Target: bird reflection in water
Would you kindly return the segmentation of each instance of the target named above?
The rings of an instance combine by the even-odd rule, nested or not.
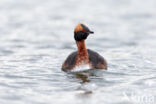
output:
[[[85,87],[83,86],[86,84],[91,82],[92,81],[88,78],[91,76],[94,76],[93,73],[92,73],[89,71],[82,71],[84,72],[79,72],[75,73],[75,77],[81,80],[80,84],[81,82],[81,86],[76,90],[80,90],[79,94],[78,92],[78,97],[83,97],[81,98],[88,97],[93,94],[93,91],[92,90]]]
[[[83,73],[76,73],[76,78],[80,79],[81,80],[82,80],[81,84],[83,84],[91,81],[87,78],[90,76]]]

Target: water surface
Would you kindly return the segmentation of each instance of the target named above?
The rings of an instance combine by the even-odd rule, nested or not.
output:
[[[156,52],[156,11],[155,0],[84,0],[82,1],[76,0],[2,0],[0,2],[0,81],[0,104],[70,104],[149,104],[155,104],[156,100]],[[61,66],[66,57],[72,52],[76,50],[76,46],[73,37],[73,27],[80,22],[87,24],[95,34],[89,36],[86,42],[88,48],[98,52],[105,57],[108,63],[108,71],[98,71],[86,73],[71,74],[65,73],[61,71]]]

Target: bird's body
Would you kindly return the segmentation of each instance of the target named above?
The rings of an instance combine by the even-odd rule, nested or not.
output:
[[[67,58],[62,66],[62,70],[65,71],[67,71],[76,70],[80,68],[91,69],[107,69],[107,64],[104,58],[100,55],[98,53],[86,48],[85,41],[85,40],[89,34],[90,33],[94,33],[90,31],[86,26],[82,24],[78,24],[78,25],[75,29],[74,34],[75,32],[74,38],[75,38],[78,49],[78,51],[76,51],[70,54]]]
[[[84,68],[89,69],[87,68],[92,69],[105,69],[107,68],[107,64],[103,57],[96,52],[93,51],[89,49],[87,49],[88,53],[88,57],[89,55],[87,62],[87,63],[82,61],[79,63],[77,63],[77,60],[78,52],[76,51],[70,54],[65,61],[62,67],[63,72],[64,71],[72,70],[76,69],[75,70],[79,68]]]

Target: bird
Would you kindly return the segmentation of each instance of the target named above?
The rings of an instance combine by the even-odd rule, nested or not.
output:
[[[77,51],[72,52],[66,59],[62,65],[62,70],[66,72],[67,71],[74,71],[79,69],[80,70],[82,69],[80,68],[95,69],[103,69],[107,70],[107,63],[105,59],[98,53],[90,49],[87,49],[85,43],[85,41],[90,34],[94,34],[94,32],[90,30],[87,26],[81,23],[77,24],[74,30],[74,38],[76,42],[77,47]]]

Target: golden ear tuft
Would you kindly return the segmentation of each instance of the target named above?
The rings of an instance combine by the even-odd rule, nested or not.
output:
[[[83,31],[83,26],[82,28],[81,24],[79,24],[75,27],[74,32]]]

